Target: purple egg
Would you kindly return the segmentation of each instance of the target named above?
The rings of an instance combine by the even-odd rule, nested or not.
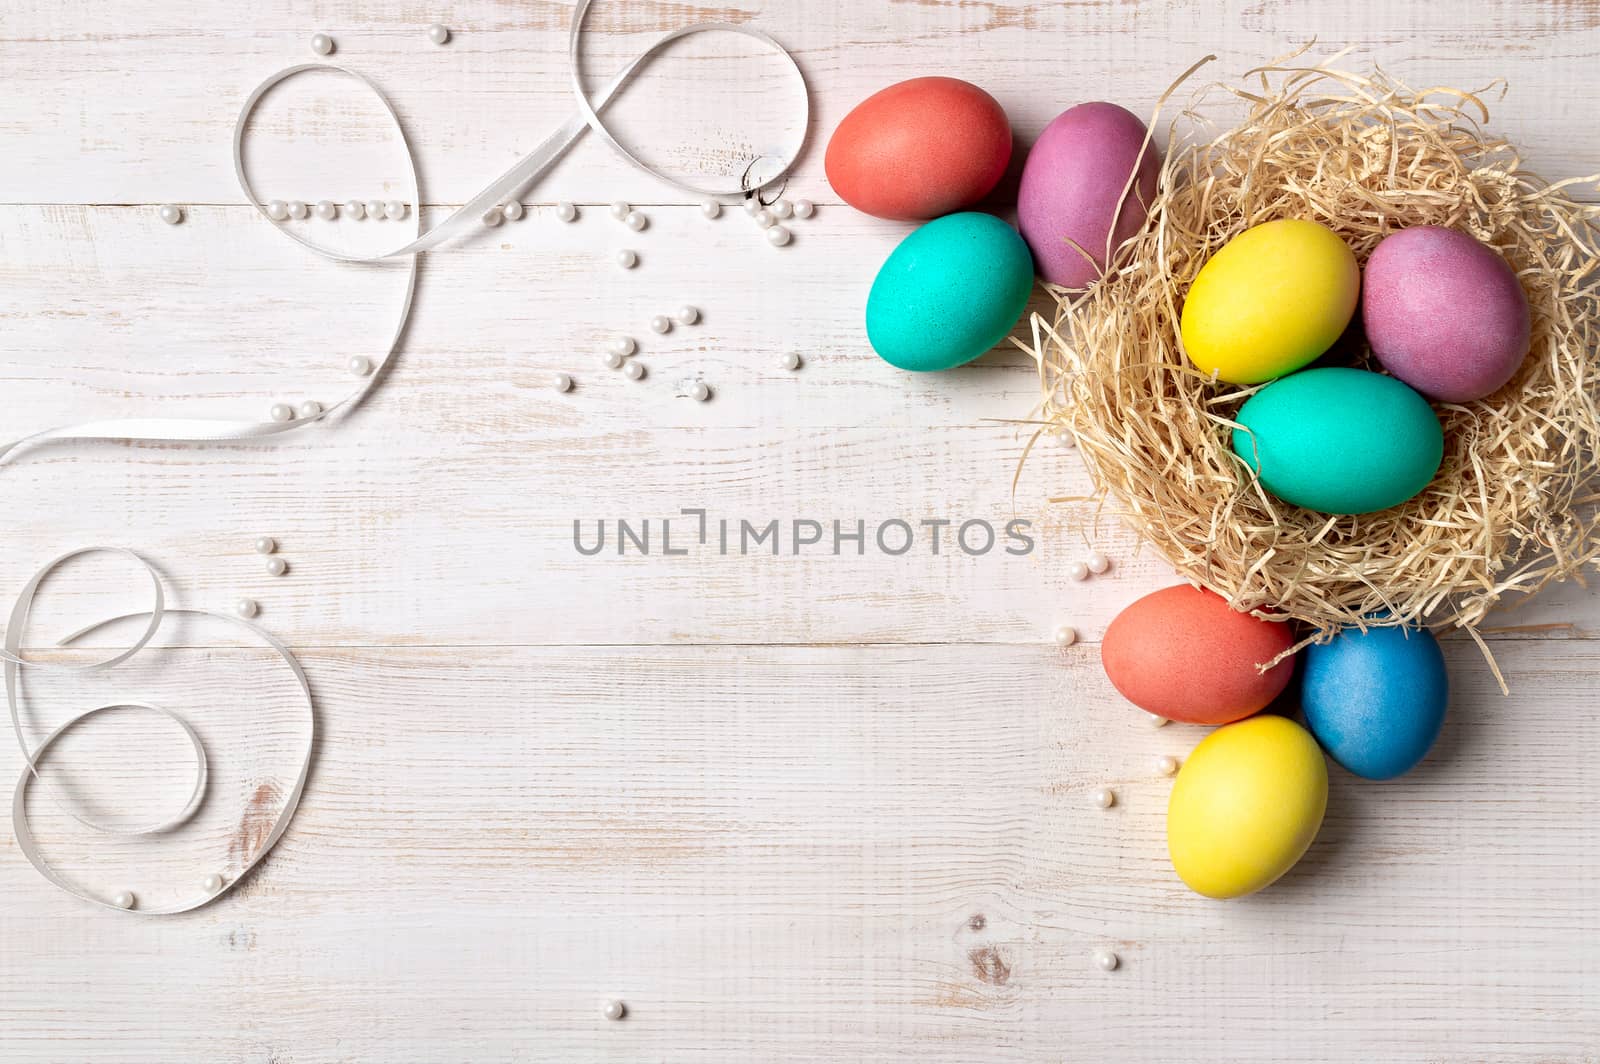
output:
[[[1046,127],[1029,153],[1021,175],[1018,197],[1019,229],[1033,252],[1037,273],[1047,281],[1075,290],[1092,283],[1104,268],[1109,240],[1112,250],[1143,227],[1156,187],[1161,155],[1153,144],[1142,152],[1147,128],[1135,115],[1113,103],[1091,102],[1068,109]],[[1122,195],[1137,167],[1138,179],[1124,202]]]
[[[1366,335],[1375,356],[1389,372],[1429,398],[1449,402],[1464,402],[1490,395],[1514,376],[1530,347],[1530,312],[1526,296],[1512,268],[1492,249],[1461,232],[1438,227],[1420,227],[1403,230],[1383,239],[1370,256],[1363,277],[1362,310]]]

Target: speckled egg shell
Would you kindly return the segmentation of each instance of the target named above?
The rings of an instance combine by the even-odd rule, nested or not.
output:
[[[1134,114],[1112,103],[1094,102],[1072,107],[1051,122],[1032,146],[1022,172],[1018,197],[1019,226],[1032,251],[1038,274],[1047,281],[1073,290],[1085,287],[1098,277],[1105,265],[1109,233],[1111,251],[1142,228],[1155,192],[1161,155],[1154,145],[1145,146],[1146,127]],[[1124,200],[1124,192],[1137,169],[1138,178]]]
[[[1363,318],[1367,340],[1383,367],[1425,396],[1446,402],[1464,402],[1487,396],[1509,382],[1522,363],[1530,345],[1530,312],[1526,294],[1512,269],[1497,252],[1462,232],[1436,227],[1418,227],[1397,232],[1381,241],[1369,258],[1364,275]]]
[[[1012,151],[1012,131],[1003,109],[987,92],[967,82],[947,77],[922,77],[891,85],[863,101],[840,122],[827,146],[824,162],[826,175],[834,190],[850,205],[867,214],[895,220],[926,220],[971,207],[987,196],[1005,173]]]
[[[1155,592],[1132,603],[1116,617],[1106,631],[1101,646],[1102,663],[1108,679],[1131,703],[1168,720],[1216,726],[1259,712],[1281,693],[1292,677],[1293,663],[1288,657],[1264,673],[1257,668],[1289,650],[1294,641],[1290,626],[1235,611],[1218,594],[1181,584]]]
[[[1401,627],[1373,627],[1364,632],[1354,627],[1341,630],[1330,642],[1307,647],[1300,692],[1308,726],[1331,758],[1355,775],[1374,780],[1390,779],[1409,771],[1425,757],[1441,731],[1448,703],[1448,679],[1443,655],[1434,636],[1425,629]]]
[[[872,346],[885,361],[904,370],[929,371],[948,369],[976,359],[1005,338],[1025,310],[1033,281],[1030,255],[1020,236],[1008,224],[988,214],[965,212],[940,218],[917,229],[900,243],[878,271],[866,304],[866,330]]]

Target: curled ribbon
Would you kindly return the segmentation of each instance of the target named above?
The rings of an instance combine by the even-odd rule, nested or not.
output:
[[[12,824],[19,848],[40,874],[67,893],[106,908],[149,916],[181,913],[203,906],[229,891],[268,854],[286,830],[300,801],[309,772],[315,738],[315,713],[309,682],[300,664],[286,645],[258,626],[239,618],[204,610],[167,608],[159,572],[145,558],[126,548],[90,547],[69,552],[44,565],[24,586],[11,612],[1,653],[10,722],[26,763],[14,791]],[[129,910],[109,899],[84,891],[55,871],[38,848],[27,814],[27,799],[31,784],[38,781],[59,809],[89,829],[101,834],[129,837],[166,833],[186,822],[202,804],[207,780],[207,760],[202,739],[193,725],[173,711],[145,702],[119,702],[88,708],[69,717],[30,749],[22,727],[18,685],[21,668],[46,668],[79,672],[108,670],[136,656],[154,638],[165,617],[174,615],[205,616],[238,625],[275,651],[293,675],[305,704],[307,732],[296,779],[268,833],[245,863],[211,892],[178,904]],[[79,815],[49,783],[39,763],[56,740],[93,717],[120,710],[141,712],[167,718],[181,729],[193,750],[194,784],[185,802],[175,814],[147,826],[127,828]],[[149,610],[102,620],[65,637],[56,644],[65,648],[98,630],[119,622],[145,620],[145,626],[133,644],[100,660],[81,664],[33,661],[21,656],[22,639],[39,586],[51,573],[71,559],[93,554],[116,554],[136,561],[151,579],[154,594]]]
[[[271,75],[251,92],[238,115],[232,137],[235,175],[247,201],[282,233],[315,254],[334,261],[367,264],[400,261],[407,263],[407,282],[396,326],[372,373],[348,395],[314,415],[286,421],[229,419],[145,418],[106,419],[44,430],[0,446],[0,465],[22,450],[55,441],[86,440],[165,442],[230,442],[271,438],[355,408],[379,382],[398,349],[413,304],[419,256],[454,239],[473,234],[485,226],[484,213],[526,192],[588,129],[633,166],[674,187],[694,195],[721,198],[748,195],[786,175],[802,150],[811,112],[802,72],[790,53],[764,31],[732,23],[702,22],[666,32],[619,71],[591,98],[579,77],[581,32],[593,0],[577,0],[569,32],[567,60],[577,111],[521,160],[427,232],[421,230],[421,197],[415,157],[393,104],[373,80],[355,70],[335,64],[313,63],[294,65]],[[319,244],[269,217],[247,174],[242,157],[244,131],[258,103],[275,86],[308,71],[329,72],[354,79],[372,91],[383,106],[405,152],[414,194],[410,208],[415,227],[413,239],[397,249],[373,255],[355,255]],[[668,175],[637,157],[608,130],[599,114],[648,60],[675,41],[708,31],[738,34],[767,46],[786,61],[799,86],[804,110],[791,143],[777,156],[772,172],[758,187],[749,184],[749,168],[735,185],[702,187]]]

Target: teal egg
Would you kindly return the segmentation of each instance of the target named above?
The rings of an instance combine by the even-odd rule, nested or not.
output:
[[[1273,382],[1249,398],[1237,413],[1231,445],[1271,494],[1291,504],[1330,514],[1365,514],[1398,505],[1418,494],[1436,474],[1443,457],[1443,430],[1435,413],[1421,396],[1396,378],[1351,368],[1318,368],[1296,373]]]
[[[992,215],[965,211],[935,219],[912,232],[894,250],[877,273],[866,304],[866,330],[872,346],[885,361],[898,368],[915,371],[944,370],[970,362],[1004,340],[1024,312],[1033,282],[1033,261],[1026,243],[1013,227]]]

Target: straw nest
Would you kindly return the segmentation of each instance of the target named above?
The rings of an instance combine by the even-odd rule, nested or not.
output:
[[[1263,616],[1297,618],[1313,639],[1339,625],[1414,623],[1465,628],[1474,636],[1487,611],[1509,595],[1535,593],[1552,582],[1579,577],[1600,555],[1595,486],[1600,425],[1595,399],[1600,337],[1599,205],[1579,203],[1568,192],[1595,179],[1549,184],[1526,170],[1512,145],[1482,131],[1489,114],[1479,94],[1450,89],[1414,91],[1381,72],[1360,76],[1332,66],[1294,66],[1293,58],[1247,74],[1244,83],[1205,88],[1173,123],[1149,225],[1115,251],[1105,277],[1083,294],[1052,290],[1059,307],[1052,320],[1034,314],[1031,350],[1041,368],[1043,433],[1070,434],[1082,452],[1102,511],[1115,512],[1186,577]],[[1183,296],[1202,265],[1231,238],[1254,224],[1285,217],[1313,219],[1340,233],[1362,262],[1385,235],[1414,225],[1460,228],[1497,249],[1517,271],[1532,306],[1532,348],[1515,380],[1485,400],[1436,406],[1446,438],[1443,466],[1426,491],[1400,507],[1366,516],[1332,516],[1306,511],[1267,496],[1229,446],[1233,415],[1253,389],[1214,383],[1191,366],[1181,348],[1178,325]],[[1242,101],[1248,113],[1237,127],[1211,137],[1199,106],[1220,95]],[[1366,366],[1370,353],[1353,328],[1330,357]]]

